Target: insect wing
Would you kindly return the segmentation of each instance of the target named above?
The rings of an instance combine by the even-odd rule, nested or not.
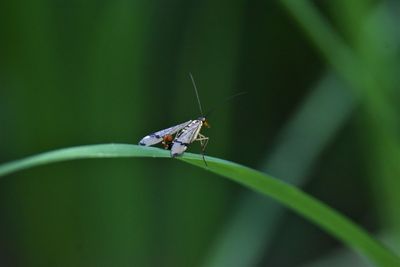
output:
[[[171,127],[166,129],[155,132],[146,136],[142,139],[140,140],[139,145],[146,146],[150,146],[158,143],[162,141],[164,136],[168,135],[172,135],[178,132],[184,128],[192,122],[191,120],[184,123],[177,125]]]
[[[187,144],[188,145],[194,141],[197,137],[200,131],[203,124],[204,123],[200,120],[195,120],[190,123],[177,135],[172,144],[171,151],[171,156],[174,157],[178,156],[184,153],[187,148]]]

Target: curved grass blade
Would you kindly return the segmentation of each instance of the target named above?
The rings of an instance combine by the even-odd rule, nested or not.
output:
[[[350,247],[361,254],[367,257],[373,262],[379,266],[400,266],[400,258],[373,238],[366,232],[351,221],[342,215],[316,199],[293,186],[263,173],[235,163],[212,157],[207,157],[208,168],[205,166],[201,155],[186,153],[179,159],[228,178],[274,199],[285,206],[318,225]],[[168,151],[156,148],[122,144],[104,144],[100,145],[91,145],[61,149],[36,155],[23,159],[0,165],[0,177],[25,169],[37,166],[62,161],[89,158],[141,157],[149,157],[166,158],[170,157]]]
[[[122,144],[100,144],[98,145],[90,145],[66,148],[43,153],[0,165],[0,177],[32,167],[63,161],[94,158],[107,158],[130,157],[170,157],[169,151],[167,151],[152,147],[148,147],[146,148],[141,146]]]

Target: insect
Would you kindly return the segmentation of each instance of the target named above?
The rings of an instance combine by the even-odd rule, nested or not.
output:
[[[201,115],[198,119],[186,121],[186,122],[149,134],[139,141],[139,145],[146,146],[151,146],[157,144],[161,142],[165,149],[169,149],[171,152],[171,157],[176,157],[182,155],[186,150],[188,146],[195,141],[199,141],[201,146],[203,160],[207,166],[204,156],[205,149],[208,143],[209,138],[200,133],[203,126],[210,127],[205,116],[204,116],[197,88],[193,77],[191,73],[189,73],[196,95],[197,100]]]

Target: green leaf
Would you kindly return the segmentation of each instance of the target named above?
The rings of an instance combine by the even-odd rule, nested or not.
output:
[[[397,256],[374,239],[366,232],[344,216],[329,207],[316,199],[293,186],[268,175],[241,165],[225,160],[206,156],[207,166],[205,165],[201,156],[196,154],[186,153],[178,159],[228,178],[274,199],[280,203],[316,224],[356,251],[367,257],[373,262],[380,266],[400,266],[400,258]],[[36,166],[62,161],[89,158],[141,157],[169,158],[169,151],[151,147],[144,147],[135,145],[119,144],[101,144],[76,147],[61,149],[36,155],[23,159],[0,165],[0,177],[19,171]]]

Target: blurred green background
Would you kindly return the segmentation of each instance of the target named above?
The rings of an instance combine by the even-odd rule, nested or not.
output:
[[[136,143],[146,134],[200,116],[188,73],[193,72],[204,109],[209,110],[218,105],[227,97],[241,91],[249,92],[220,107],[209,119],[212,128],[203,131],[210,139],[206,154],[228,159],[266,172],[300,187],[351,218],[400,253],[400,162],[399,107],[400,5],[398,1],[359,0],[315,1],[291,0],[269,1],[107,1],[22,0],[0,1],[0,161],[4,162],[56,148],[99,143]],[[224,179],[174,160],[148,159],[109,159],[76,161],[35,168],[6,177],[0,181],[0,266],[172,266],[176,267],[259,266],[369,266],[365,260],[352,252],[315,226],[273,202]],[[192,144],[189,151],[200,152],[199,144]]]

